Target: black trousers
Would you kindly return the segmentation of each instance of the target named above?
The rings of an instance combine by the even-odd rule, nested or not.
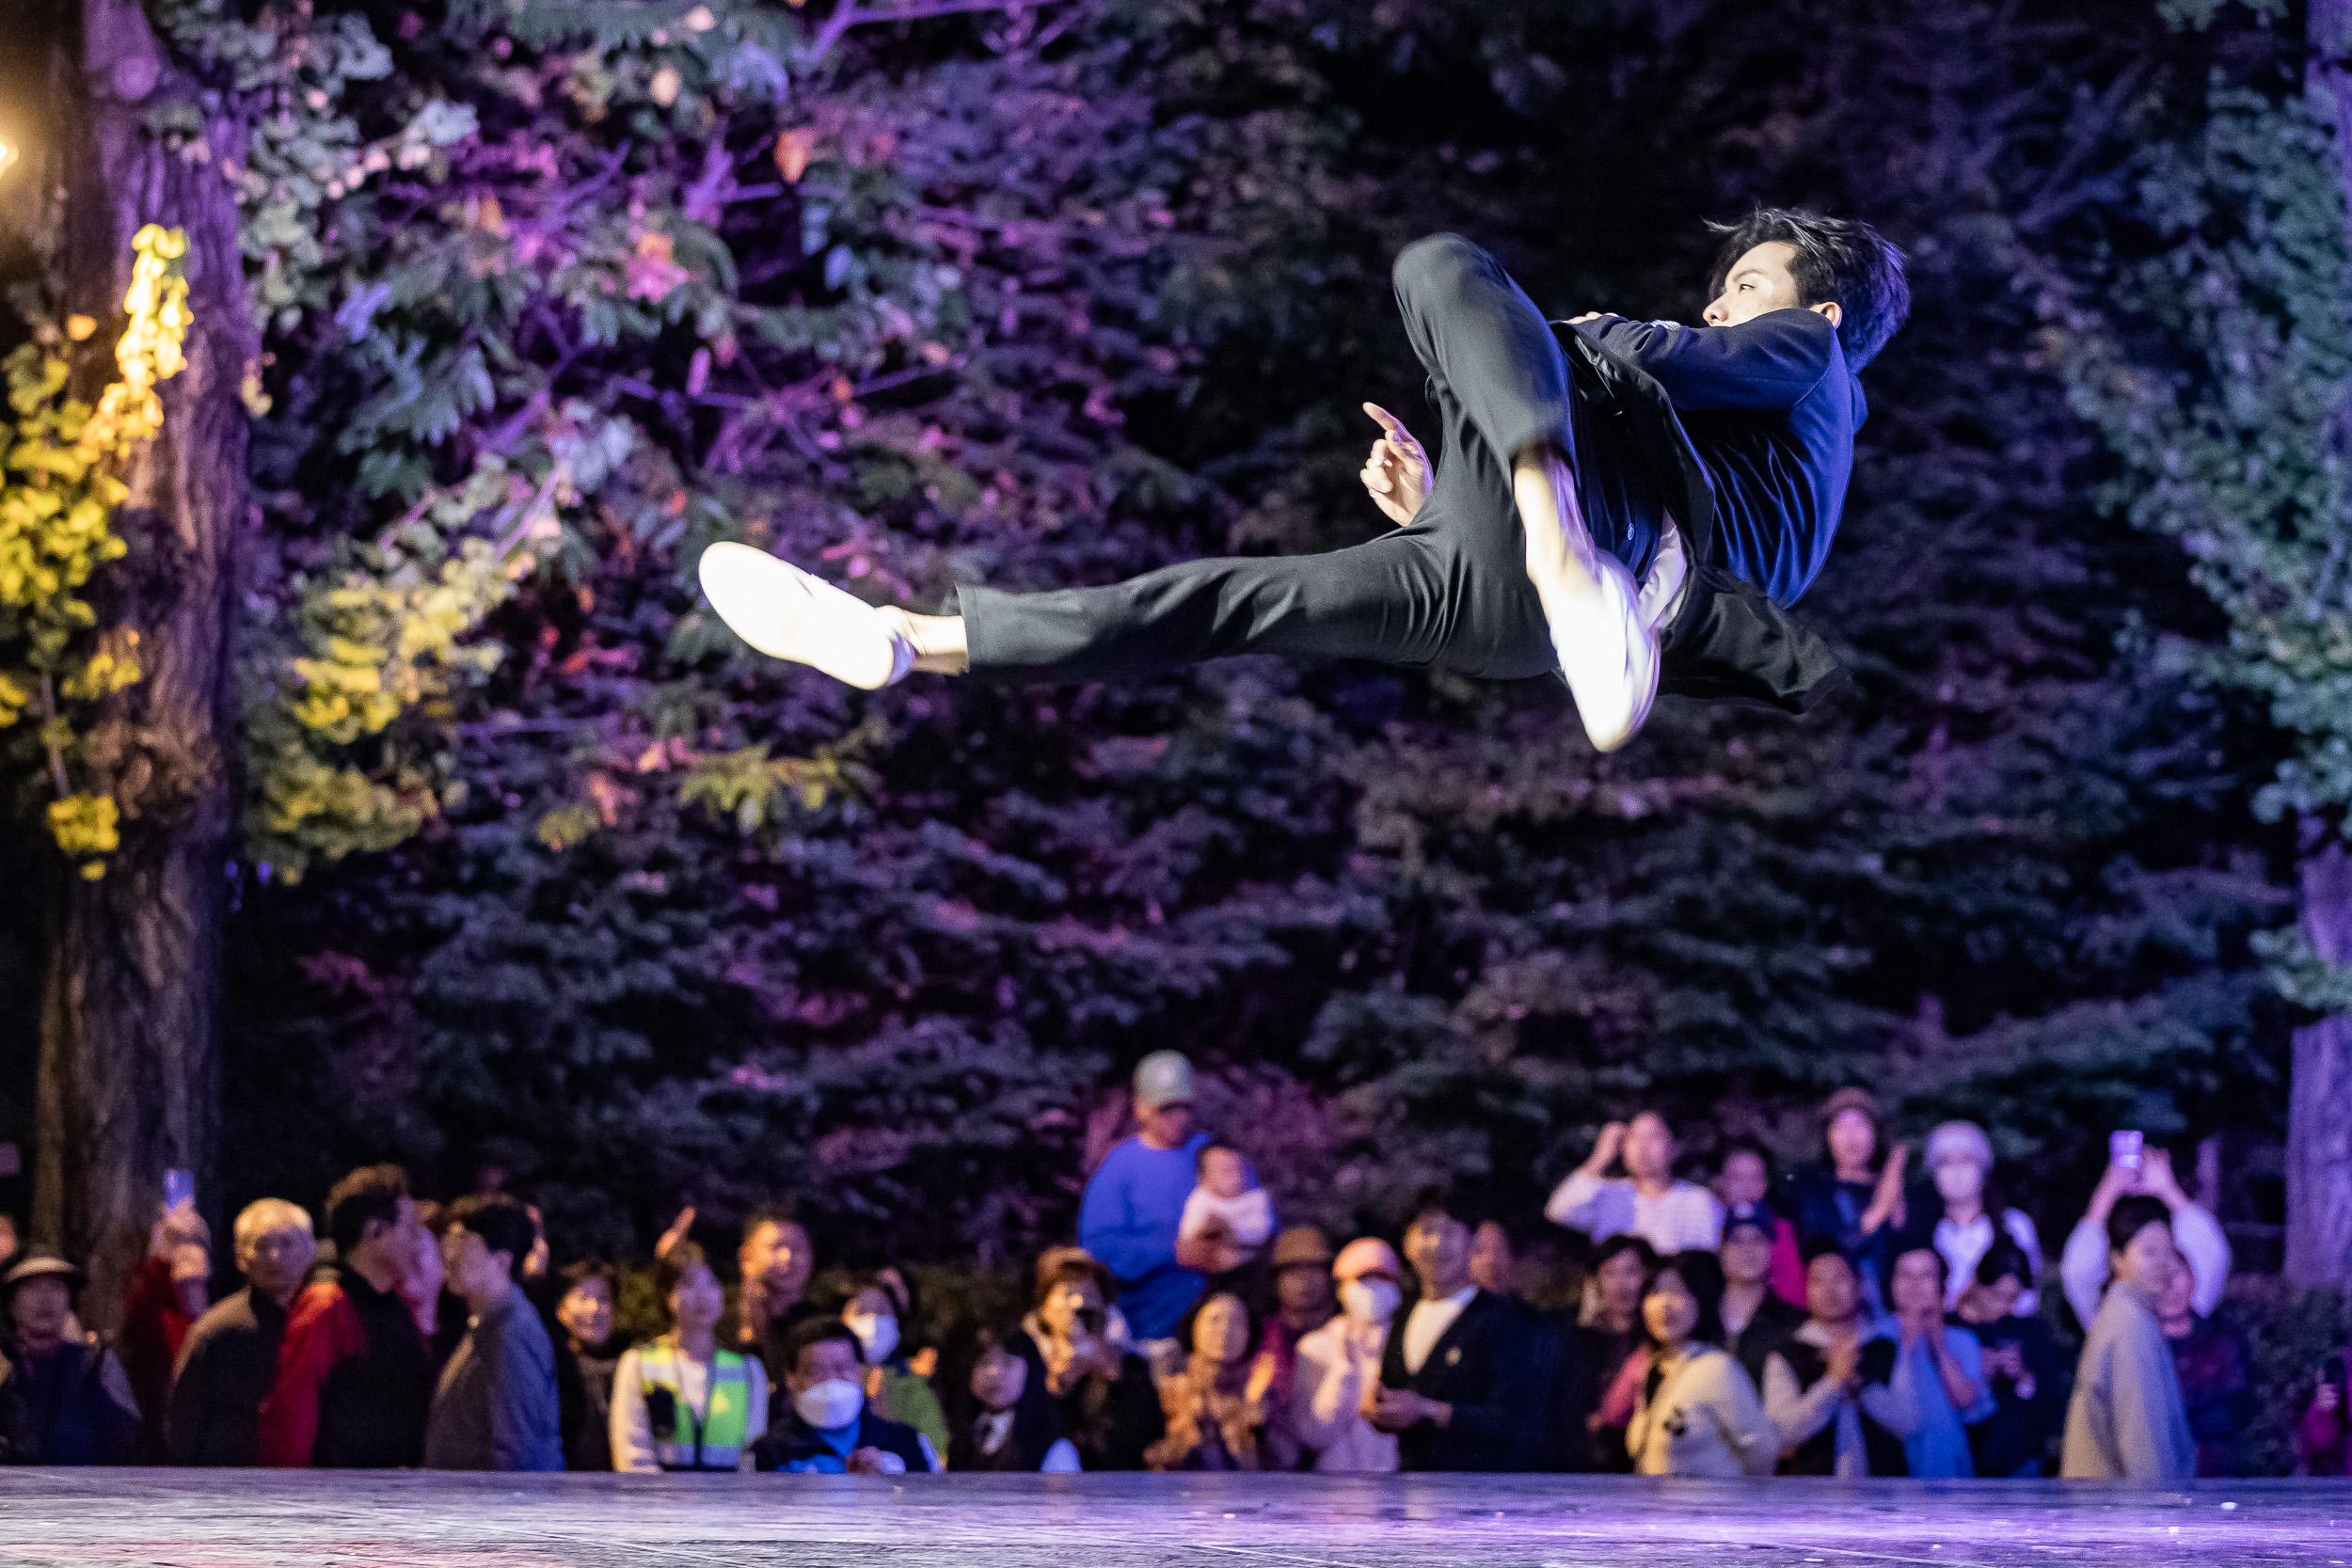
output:
[[[1525,544],[1511,484],[1511,455],[1531,440],[1549,436],[1575,457],[1580,415],[1564,355],[1544,316],[1490,255],[1463,238],[1444,233],[1417,242],[1401,253],[1392,270],[1397,301],[1444,427],[1434,485],[1415,521],[1361,546],[1314,556],[1211,559],[1169,566],[1112,586],[1018,594],[960,585],[951,610],[963,616],[972,674],[1013,679],[1076,680],[1152,673],[1243,653],[1355,657],[1410,667],[1442,666],[1475,676],[1510,680],[1557,672],[1546,619],[1525,566]],[[1646,567],[1655,538],[1613,538],[1595,516],[1599,545],[1639,572]]]

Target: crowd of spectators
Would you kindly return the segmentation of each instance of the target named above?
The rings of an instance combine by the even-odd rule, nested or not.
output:
[[[1589,1243],[1574,1309],[1547,1312],[1519,1293],[1528,1236],[1444,1188],[1423,1192],[1391,1238],[1283,1226],[1245,1147],[1197,1128],[1192,1066],[1159,1052],[1134,1075],[1135,1132],[1103,1158],[1083,1196],[1076,1242],[1037,1258],[1023,1307],[996,1322],[955,1312],[950,1344],[922,1342],[926,1316],[909,1273],[887,1267],[817,1280],[810,1232],[789,1207],[758,1210],[742,1226],[731,1294],[686,1212],[658,1243],[651,1286],[662,1330],[630,1343],[616,1336],[621,1276],[593,1258],[554,1268],[537,1212],[501,1192],[423,1204],[397,1165],[363,1166],[334,1186],[320,1216],[273,1197],[237,1214],[231,1244],[242,1289],[211,1302],[212,1237],[188,1203],[161,1213],[109,1339],[83,1329],[76,1264],[40,1245],[0,1261],[0,1455],[19,1463],[899,1474],[945,1470],[1611,1471],[1676,1476],[2086,1477],[2164,1484],[2235,1471],[2254,1399],[2248,1345],[2220,1307],[2230,1248],[2155,1148],[2109,1170],[2058,1259],[2058,1284],[2083,1337],[2072,1354],[2037,1294],[2044,1265],[2031,1220],[1999,1197],[1992,1139],[1965,1121],[1933,1130],[1916,1180],[1866,1091],[1845,1089],[1824,1106],[1820,1160],[1779,1177],[1757,1144],[1724,1144],[1709,1185],[1688,1180],[1674,1128],[1654,1111],[1606,1128],[1543,1212]],[[2345,1473],[2352,1399],[2341,1356],[2325,1367],[2299,1435],[2312,1474]]]

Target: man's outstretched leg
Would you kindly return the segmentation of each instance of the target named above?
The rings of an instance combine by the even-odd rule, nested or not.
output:
[[[1477,499],[1457,509],[1454,526],[1485,531],[1468,551],[1469,558],[1498,573],[1517,560],[1540,598],[1552,647],[1592,742],[1602,752],[1621,746],[1639,729],[1656,697],[1660,641],[1638,611],[1638,592],[1629,565],[1597,546],[1579,504],[1567,364],[1549,323],[1489,255],[1458,235],[1438,235],[1414,243],[1399,255],[1393,273],[1407,332],[1438,396],[1469,429],[1460,437],[1510,477],[1507,499],[1494,483],[1477,486]],[[1648,542],[1629,540],[1621,546],[1639,557]]]

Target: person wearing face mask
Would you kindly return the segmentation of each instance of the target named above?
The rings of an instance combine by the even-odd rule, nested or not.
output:
[[[912,1288],[895,1269],[862,1276],[841,1309],[841,1320],[857,1338],[866,1369],[863,1384],[870,1410],[883,1418],[914,1428],[930,1440],[935,1449],[946,1451],[950,1440],[947,1419],[929,1379],[910,1368],[901,1325],[912,1318]]]
[[[784,1391],[789,1402],[781,1419],[753,1446],[755,1467],[758,1470],[878,1477],[936,1472],[944,1467],[930,1440],[908,1425],[885,1419],[868,1407],[864,1389],[865,1367],[858,1337],[840,1320],[818,1319],[803,1323],[787,1339],[787,1374]]]
[[[1365,1395],[1377,1387],[1389,1330],[1403,1298],[1403,1270],[1392,1249],[1376,1238],[1361,1238],[1342,1248],[1331,1267],[1342,1314],[1300,1338],[1287,1418],[1311,1458],[1310,1469],[1325,1474],[1389,1474],[1400,1468],[1396,1435],[1374,1428],[1363,1412]]]
[[[718,1348],[718,1329],[725,1303],[723,1290],[698,1244],[679,1240],[663,1251],[655,1270],[656,1291],[667,1309],[673,1328],[653,1342],[634,1347],[622,1356],[613,1380],[611,1435],[614,1470],[635,1473],[730,1472],[752,1467],[751,1445],[767,1430],[770,1401],[764,1369],[758,1357]],[[846,1338],[849,1331],[834,1323],[827,1325]]]
[[[1015,1347],[1018,1330],[977,1329],[962,1359],[970,1371],[958,1385],[963,1391],[946,1466],[952,1472],[1004,1472],[1078,1473],[1083,1467],[1076,1449],[1060,1432],[1057,1412],[1050,1401],[1028,1398],[1030,1364]]]
[[[1927,1227],[1935,1250],[1945,1258],[1949,1282],[1946,1310],[1955,1310],[1974,1281],[1979,1264],[1999,1239],[2007,1239],[2026,1254],[2029,1270],[2015,1312],[2029,1317],[2038,1309],[2039,1298],[2033,1284],[2042,1272],[2042,1256],[2034,1224],[2022,1211],[2002,1205],[1989,1194],[1989,1180],[1994,1162],[1991,1140],[1984,1129],[1971,1121],[1948,1121],[1933,1129],[1925,1143],[1925,1160],[1936,1196]]]

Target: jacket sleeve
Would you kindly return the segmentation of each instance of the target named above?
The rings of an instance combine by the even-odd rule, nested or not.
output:
[[[2060,1256],[2059,1272],[2064,1293],[2083,1329],[2087,1332],[2097,1314],[2108,1270],[2105,1228],[2086,1219],[2077,1222],[2069,1235]]]
[[[1677,410],[1786,409],[1794,406],[1820,385],[1831,367],[1837,331],[1823,315],[1808,309],[1790,309],[1768,312],[1738,326],[1716,327],[1607,317],[1581,326],[1610,353],[1635,365],[1660,382]]]
[[[546,1433],[559,1430],[552,1357],[543,1365],[532,1356],[528,1343],[518,1343],[516,1336],[510,1332],[477,1338],[476,1354],[485,1355],[490,1397],[490,1440],[494,1469],[518,1471],[539,1468],[547,1452]]]
[[[324,1282],[308,1286],[290,1311],[274,1386],[261,1406],[259,1440],[261,1464],[275,1467],[309,1467],[311,1464],[319,1429],[324,1386],[337,1364],[361,1350],[361,1332],[356,1312],[339,1287]]]
[[[2109,1401],[2109,1427],[2122,1479],[2133,1481],[2161,1483],[2184,1480],[2194,1473],[2194,1448],[2189,1449],[2185,1466],[2166,1423],[2156,1418],[2164,1404],[2158,1391],[2167,1381],[2177,1379],[2169,1343],[2151,1324],[2147,1331],[2120,1338]]]
[[[1545,1206],[1546,1217],[1555,1224],[1590,1232],[1600,1220],[1599,1206],[1611,1190],[1611,1180],[1579,1171],[1567,1177],[1554,1191]]]
[[[1553,1370],[1548,1352],[1533,1334],[1515,1322],[1497,1321],[1487,1338],[1484,1385],[1472,1401],[1452,1402],[1447,1430],[1483,1444],[1516,1444],[1532,1448],[1544,1426],[1544,1411]]]
[[[1134,1210],[1123,1162],[1118,1162],[1116,1149],[1089,1183],[1083,1196],[1079,1222],[1079,1244],[1105,1266],[1115,1277],[1125,1282],[1139,1279],[1154,1268],[1173,1262],[1173,1252],[1162,1252],[1156,1239],[1134,1221]]]
[[[1920,1430],[1926,1418],[1912,1376],[1917,1358],[1903,1354],[1899,1344],[1889,1346],[1896,1352],[1888,1378],[1883,1382],[1875,1381],[1866,1372],[1861,1401],[1864,1413],[1899,1437],[1908,1438]]]
[[[660,1468],[655,1454],[649,1418],[644,1396],[638,1352],[633,1348],[624,1354],[617,1366],[610,1404],[609,1433],[613,1470],[624,1473],[658,1473]],[[754,1400],[750,1415],[754,1422],[764,1428],[764,1400]]]
[[[2171,1227],[2176,1243],[2189,1265],[2193,1280],[2192,1305],[2199,1315],[2210,1317],[2219,1306],[2229,1279],[2233,1260],[2231,1247],[2219,1224],[2210,1212],[2195,1203],[2185,1203],[2172,1212]]]
[[[1708,1401],[1726,1446],[1738,1458],[1744,1472],[1750,1476],[1770,1476],[1777,1466],[1781,1444],[1776,1427],[1770,1418],[1751,1380],[1738,1360],[1727,1354],[1708,1358],[1722,1364],[1712,1370],[1713,1397]]]
[[[1831,1422],[1843,1397],[1843,1386],[1825,1375],[1809,1390],[1802,1389],[1787,1359],[1776,1351],[1767,1357],[1763,1394],[1765,1415],[1772,1424],[1783,1450],[1792,1449],[1808,1441]]]

